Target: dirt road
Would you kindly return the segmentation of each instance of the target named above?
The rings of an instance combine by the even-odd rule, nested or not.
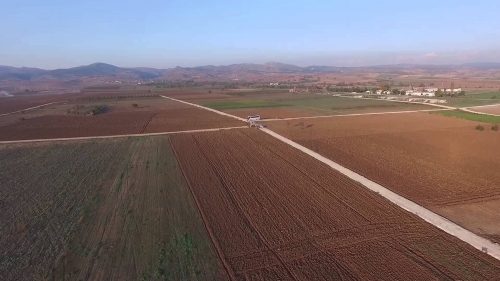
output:
[[[480,112],[473,110],[477,108],[492,107],[496,107],[500,106],[500,104],[493,104],[491,105],[478,106],[472,107],[460,108],[461,110],[472,113],[477,114],[485,115],[496,116],[500,117],[500,115],[491,113]]]
[[[162,135],[177,134],[186,133],[207,132],[223,130],[237,129],[248,128],[248,126],[240,126],[238,127],[234,127],[216,128],[210,129],[190,130],[184,131],[164,132],[158,133],[136,134],[119,135],[103,136],[80,137],[72,138],[67,138],[45,139],[22,140],[8,141],[0,141],[0,144],[29,143],[32,142],[47,142],[60,141],[83,140],[99,139],[114,138],[133,137],[154,136]]]
[[[394,114],[406,113],[427,112],[438,111],[447,110],[445,109],[432,109],[430,110],[424,110],[404,111],[385,112],[369,113],[345,114],[341,115],[327,115],[319,116],[299,117],[286,118],[278,119],[264,119],[259,121],[285,121],[289,120],[308,119],[322,118],[339,117],[358,116],[369,115],[373,115]]]
[[[500,260],[500,246],[467,230],[421,206],[401,196],[366,178],[308,149],[268,129],[260,129],[264,132],[280,140],[326,164],[332,168],[340,172],[350,178],[360,183],[369,189],[384,197],[393,203],[399,206],[407,211],[415,214],[429,223],[454,236],[480,250],[487,248],[488,254],[495,258]]]
[[[37,106],[16,111],[2,114],[0,114],[0,117],[3,116],[19,113],[25,111],[33,110],[34,109],[43,107],[49,105],[53,104],[60,103],[60,101],[58,102],[53,102]]]
[[[217,113],[218,114],[233,118],[234,118],[240,121],[247,122],[247,120],[243,118],[238,117],[233,115],[222,112],[211,108],[206,107],[196,104],[187,102],[169,97],[161,95],[160,96],[160,97],[168,99],[175,101],[193,106],[200,108]]]

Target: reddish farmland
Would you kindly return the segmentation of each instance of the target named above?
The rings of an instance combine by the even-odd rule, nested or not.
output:
[[[144,102],[134,109],[131,105],[123,106],[112,106],[110,112],[93,116],[72,116],[66,115],[52,116],[48,115],[37,117],[0,127],[0,141],[36,139],[65,138],[96,136],[103,136],[166,132],[190,130],[219,128],[239,126],[245,126],[244,122],[228,117],[180,103],[162,99],[161,103]]]
[[[4,98],[0,98],[0,114],[9,113],[22,110],[33,107],[53,102],[64,100],[65,99],[58,95],[44,96],[19,96]]]
[[[0,140],[4,141],[13,140],[36,139],[64,138],[94,136],[119,135],[132,134],[140,134],[154,115],[154,113],[148,112],[136,112],[132,113],[125,113],[107,114],[92,116],[44,116],[27,120],[14,124],[0,127]]]
[[[396,207],[370,191],[304,154],[257,130],[248,129],[209,133],[174,135],[170,138],[201,213],[230,274],[234,280],[370,280],[496,280],[500,273],[500,262],[484,254]]]
[[[500,175],[497,168],[500,163],[500,150],[494,149],[500,142],[500,134],[490,130],[482,132],[475,130],[477,123],[464,120],[423,113],[410,114],[345,117],[311,120],[275,122],[268,124],[271,129],[369,178],[394,191],[439,213],[471,230],[497,241],[500,234],[500,228],[498,224],[498,214],[491,205],[497,206],[500,198]],[[464,213],[475,215],[465,217]]]
[[[190,108],[171,109],[158,112],[151,120],[143,133],[155,133],[167,131],[176,131],[191,130],[228,127],[245,126],[246,123],[233,118],[224,116],[199,108],[192,107]]]

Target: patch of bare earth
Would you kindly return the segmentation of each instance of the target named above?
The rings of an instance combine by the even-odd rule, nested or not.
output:
[[[481,235],[500,235],[500,229],[490,224],[498,220],[498,204],[500,197],[500,175],[497,168],[500,163],[500,150],[494,148],[500,143],[500,133],[489,130],[482,132],[475,130],[476,122],[424,113],[345,117],[322,119],[273,122],[268,124],[269,128],[396,192],[441,214],[465,227]],[[466,211],[471,211],[466,216],[462,213]]]

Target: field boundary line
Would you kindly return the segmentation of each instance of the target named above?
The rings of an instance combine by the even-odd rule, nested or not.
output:
[[[210,238],[216,251],[219,258],[228,276],[232,280],[236,280],[236,276],[229,263],[226,259],[220,246],[212,230],[209,226],[209,224],[205,214],[202,209],[199,201],[185,172],[174,146],[169,137],[169,142],[172,150],[176,158],[178,164],[185,180],[192,197],[196,205],[206,231]]]
[[[240,121],[247,122],[247,120],[243,118],[239,117],[223,112],[210,108],[196,104],[180,100],[165,96],[161,95],[160,96],[160,97],[168,99],[175,101],[193,106],[200,108],[222,115],[236,119]]]
[[[145,131],[153,119],[157,114],[157,112],[156,112],[154,113],[153,113],[151,117],[148,122],[147,122],[143,128],[140,133],[143,134],[144,134]]]
[[[94,136],[84,137],[64,138],[42,139],[22,140],[4,141],[0,141],[0,144],[12,144],[19,143],[42,142],[66,141],[79,140],[105,139],[117,138],[134,137],[155,136],[175,134],[190,133],[206,132],[210,132],[222,130],[241,129],[249,128],[246,126],[239,126],[237,127],[226,127],[206,129],[191,130],[181,131],[176,131],[155,133],[139,134],[116,135],[104,136]]]
[[[59,101],[57,102],[53,102],[37,106],[20,110],[12,112],[1,114],[0,113],[0,117],[13,114],[19,113],[25,111],[27,111],[35,109],[49,105],[56,104],[56,103],[60,103],[63,101]]]
[[[397,102],[402,103],[417,104],[426,105],[444,108],[447,109],[456,109],[456,107],[447,106],[439,104],[427,103],[417,102],[405,101],[397,100],[373,98],[356,97],[344,96],[339,96],[339,97],[343,97],[355,99],[359,99],[376,100],[382,101]],[[338,96],[335,96],[333,97],[337,97]]]
[[[261,128],[262,131],[272,136],[313,157],[319,161],[327,165],[369,189],[375,192],[407,211],[416,215],[431,224],[451,235],[456,237],[466,243],[481,251],[485,246],[488,250],[488,254],[494,258],[500,261],[500,245],[492,242],[471,232],[443,217],[415,203],[364,177],[317,153],[297,143],[274,132],[268,129]]]
[[[427,112],[441,111],[450,110],[448,109],[431,109],[427,110],[403,111],[384,112],[366,113],[359,113],[334,115],[312,116],[300,117],[296,117],[277,119],[265,119],[259,120],[259,122],[280,121],[294,120],[303,119],[326,118],[333,117],[343,117],[356,116],[373,115],[394,114],[410,113]]]

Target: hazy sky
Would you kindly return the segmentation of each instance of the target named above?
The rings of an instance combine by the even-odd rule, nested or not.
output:
[[[252,63],[276,61],[301,65],[367,65],[393,63],[458,63],[474,61],[500,61],[500,0],[421,0],[417,1],[395,0],[309,0],[305,1],[281,0],[254,0],[248,1],[226,0],[159,0],[143,1],[121,0],[78,1],[60,0],[0,0],[0,65],[43,67],[53,69],[102,62],[123,66],[145,66],[162,68],[211,64]]]

